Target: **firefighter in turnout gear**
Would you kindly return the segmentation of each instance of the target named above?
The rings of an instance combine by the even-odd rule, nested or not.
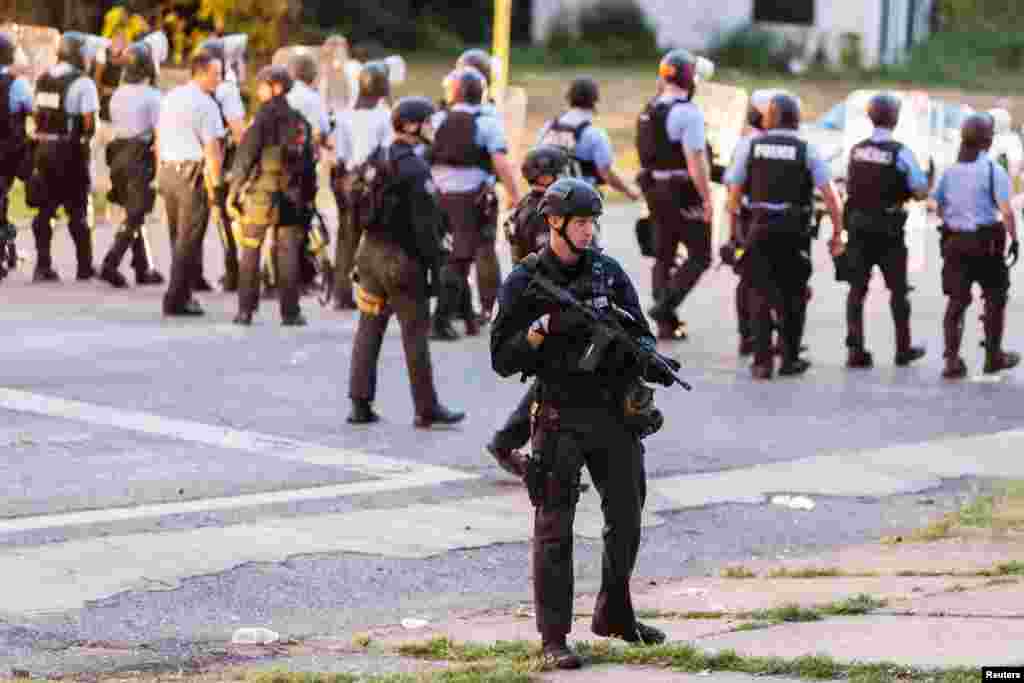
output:
[[[459,338],[450,321],[457,316],[465,319],[467,335],[478,334],[480,321],[490,316],[500,282],[500,272],[495,252],[498,211],[498,200],[494,190],[495,174],[506,187],[508,207],[518,204],[520,197],[501,121],[482,108],[487,82],[474,68],[460,68],[447,77],[449,110],[440,112],[433,117],[436,135],[431,155],[433,178],[441,194],[440,201],[453,232],[454,248],[442,278],[442,288],[433,322],[433,335],[435,339],[452,340]],[[473,310],[468,278],[475,261],[479,293],[483,311],[479,320]]]
[[[975,282],[980,286],[984,300],[985,373],[995,373],[1018,366],[1021,354],[1003,349],[1006,308],[1010,284],[1009,269],[1019,259],[1019,245],[1015,214],[1010,204],[1010,180],[1004,169],[988,155],[994,136],[993,118],[987,114],[977,113],[970,116],[962,123],[960,148],[957,162],[943,174],[934,193],[942,226],[942,289],[948,300],[944,321],[945,351],[944,379],[959,379],[967,376],[967,367],[960,354],[965,314],[972,300],[971,288]],[[1009,251],[1006,246],[1008,235],[1010,240]]]
[[[541,252],[550,240],[550,228],[545,217],[539,211],[540,204],[548,187],[565,174],[571,161],[562,146],[552,145],[539,145],[528,152],[522,165],[522,173],[531,189],[516,208],[506,225],[506,236],[511,247],[513,261],[517,263],[530,254]],[[518,450],[528,443],[530,435],[530,410],[537,397],[535,382],[502,427],[485,447],[488,452],[505,471],[520,477],[525,476],[525,460]]]
[[[392,136],[391,112],[387,104],[390,94],[389,70],[385,62],[375,61],[364,64],[359,75],[359,91],[353,109],[338,112],[335,134],[336,162],[331,174],[333,190],[339,213],[339,225],[336,246],[335,265],[334,310],[349,310],[357,308],[352,292],[352,276],[356,254],[363,232],[368,198],[368,180],[359,172],[367,169],[365,163],[374,150],[387,144]]]
[[[377,153],[383,191],[367,224],[356,257],[356,295],[360,316],[353,346],[349,392],[353,409],[347,421],[354,424],[369,424],[381,419],[371,407],[375,398],[380,350],[392,312],[398,318],[415,409],[414,425],[418,428],[428,428],[435,424],[453,424],[463,420],[466,413],[449,410],[440,404],[435,387],[428,341],[429,319],[429,299],[437,290],[443,256],[441,238],[443,220],[427,164],[414,150],[420,144],[428,144],[432,141],[431,118],[435,110],[427,98],[412,97],[399,101],[392,113],[394,140]]]
[[[659,95],[648,104],[638,120],[637,147],[642,168],[638,180],[646,199],[655,228],[655,263],[652,274],[652,284],[655,306],[648,311],[658,328],[658,338],[668,340],[686,338],[675,310],[682,304],[711,263],[711,229],[713,213],[706,147],[704,116],[692,101],[696,89],[697,59],[686,50],[678,49],[666,54],[659,64]],[[679,244],[686,246],[687,258],[679,268],[675,267]]]
[[[531,256],[514,269],[502,286],[499,307],[491,332],[491,360],[495,371],[504,378],[519,373],[538,376],[538,395],[532,409],[532,454],[527,464],[526,482],[535,511],[532,556],[536,618],[545,657],[558,668],[578,668],[582,661],[565,643],[573,621],[573,519],[579,496],[581,471],[585,464],[601,497],[605,523],[601,589],[596,602],[591,628],[596,635],[622,638],[631,643],[656,644],[665,641],[665,634],[638,621],[631,602],[630,581],[640,544],[642,511],[645,498],[644,450],[638,433],[626,422],[627,396],[635,378],[670,385],[670,373],[655,364],[640,366],[632,351],[612,348],[589,373],[582,365],[592,347],[587,318],[582,313],[555,305],[532,280],[537,273],[572,293],[579,300],[601,312],[617,311],[625,330],[645,349],[656,345],[631,281],[617,261],[589,247],[603,208],[600,196],[592,186],[578,179],[563,178],[549,187],[539,209],[550,227],[550,243],[538,256]]]
[[[895,327],[896,350],[895,365],[906,366],[925,355],[925,349],[911,345],[909,286],[908,281],[908,253],[904,238],[904,226],[908,216],[902,205],[909,199],[926,199],[928,191],[928,181],[909,148],[892,138],[899,119],[901,101],[892,94],[881,93],[874,96],[869,103],[868,115],[875,128],[872,136],[851,148],[847,179],[848,198],[845,210],[845,225],[848,235],[846,249],[850,272],[850,289],[847,300],[847,368],[870,368],[873,364],[873,356],[865,347],[864,322],[864,303],[868,293],[872,270],[877,264],[890,291],[890,307]]]
[[[771,100],[765,134],[744,141],[736,150],[734,174],[730,179],[729,211],[735,213],[740,210],[743,196],[747,194],[752,215],[743,267],[750,279],[751,311],[755,324],[755,347],[752,373],[755,379],[770,379],[775,371],[772,346],[773,311],[780,327],[783,355],[779,375],[790,376],[804,374],[811,363],[799,357],[805,319],[807,286],[812,270],[809,248],[812,225],[814,188],[821,192],[834,225],[832,247],[839,245],[843,224],[842,210],[827,167],[815,148],[799,138],[800,105],[794,96],[777,93]]]
[[[36,126],[33,174],[26,187],[26,203],[39,209],[32,226],[38,252],[34,276],[36,282],[57,281],[60,277],[53,268],[51,255],[52,223],[58,208],[63,206],[68,216],[68,228],[75,245],[78,281],[94,277],[92,232],[87,216],[90,187],[90,140],[95,131],[99,100],[96,84],[84,73],[83,41],[75,34],[65,34],[61,39],[58,51],[58,63],[43,74],[36,83],[34,117]]]
[[[15,177],[27,180],[27,170],[30,166],[28,139],[26,132],[26,119],[31,114],[33,104],[31,87],[26,79],[14,76],[9,69],[15,62],[16,43],[9,35],[0,33],[0,281],[4,278],[8,268],[16,265],[13,251],[16,228],[9,222],[8,205],[9,193]]]
[[[125,224],[117,231],[114,241],[102,264],[100,278],[117,288],[127,287],[127,281],[118,269],[127,250],[132,250],[132,263],[138,285],[161,284],[164,280],[161,274],[152,269],[152,261],[142,228],[155,203],[156,192],[152,186],[157,170],[156,131],[159,121],[161,95],[154,85],[156,78],[155,65],[146,46],[137,43],[128,50],[128,63],[124,70],[124,83],[113,94],[108,106],[115,138],[106,148],[107,161],[111,171],[112,189],[108,196],[109,200],[124,207],[126,214]]]
[[[597,82],[589,77],[580,77],[573,80],[567,93],[568,110],[546,123],[540,135],[538,144],[549,144],[561,146],[570,156],[569,174],[584,180],[598,188],[608,185],[633,200],[640,199],[640,193],[623,181],[614,170],[614,152],[606,130],[593,125],[593,119],[599,98],[599,88]]]
[[[259,269],[262,244],[269,230],[276,231],[276,257],[282,325],[301,326],[307,324],[299,305],[299,262],[303,231],[309,223],[308,207],[313,200],[315,189],[315,168],[311,128],[302,115],[289,106],[286,97],[293,80],[284,66],[268,66],[258,74],[258,97],[262,105],[238,148],[230,174],[227,204],[231,217],[240,224],[238,239],[241,246],[239,280],[239,311],[233,322],[240,325],[250,325],[259,300]]]

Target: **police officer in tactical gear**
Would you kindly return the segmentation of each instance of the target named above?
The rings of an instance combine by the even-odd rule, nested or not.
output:
[[[633,200],[639,199],[640,194],[621,179],[613,168],[614,154],[607,132],[593,125],[593,118],[599,98],[599,88],[596,81],[589,77],[578,77],[573,80],[569,87],[566,99],[570,108],[545,124],[541,132],[538,144],[554,144],[565,148],[571,156],[570,175],[582,179],[598,188],[608,185]]]
[[[63,206],[68,216],[69,231],[75,244],[78,280],[87,280],[94,277],[92,233],[87,217],[90,185],[90,157],[89,142],[95,130],[99,101],[96,85],[84,72],[83,42],[80,35],[68,34],[62,36],[58,50],[58,63],[39,78],[36,84],[34,119],[36,126],[33,176],[28,184],[26,202],[39,209],[32,226],[37,248],[37,261],[34,276],[35,282],[58,281],[59,276],[52,266],[51,247],[53,234],[52,221],[59,207]]]
[[[349,310],[357,308],[352,293],[352,275],[356,254],[365,226],[366,203],[369,199],[367,182],[357,173],[374,150],[389,143],[392,133],[391,113],[386,104],[390,96],[389,68],[384,61],[373,61],[362,65],[358,80],[358,93],[353,109],[339,112],[335,132],[336,163],[332,171],[332,186],[339,213],[339,226],[336,244],[334,298],[334,310]]]
[[[658,338],[668,340],[686,338],[676,311],[711,264],[711,226],[713,219],[703,114],[692,101],[696,86],[697,59],[686,50],[676,49],[664,56],[659,65],[659,95],[648,104],[638,121],[637,144],[642,170],[637,179],[645,196],[655,228],[655,264],[651,275],[655,306],[648,311],[658,328]],[[679,243],[686,247],[687,259],[679,268],[675,267]]]
[[[9,71],[15,60],[16,44],[9,35],[0,32],[0,280],[6,275],[5,258],[16,233],[14,226],[9,222],[8,205],[9,192],[16,176],[26,181],[30,164],[28,141],[26,130],[26,118],[31,114],[33,104],[31,87],[27,80],[16,76]]]
[[[478,48],[471,48],[463,52],[456,61],[455,69],[471,68],[477,71],[485,80],[488,87],[493,81],[493,69],[494,61],[489,53],[482,49]]]
[[[455,70],[446,80],[449,89],[445,97],[452,107],[447,111],[438,112],[434,120],[436,134],[431,154],[433,178],[441,193],[441,207],[447,215],[453,232],[454,248],[442,278],[442,290],[434,316],[433,335],[435,339],[452,340],[459,337],[450,324],[456,315],[465,319],[467,335],[478,334],[480,321],[490,317],[500,282],[500,271],[495,250],[497,230],[498,202],[494,189],[494,173],[507,189],[506,201],[509,207],[518,204],[520,197],[501,122],[482,108],[487,83],[477,70],[468,67]],[[468,275],[475,261],[479,293],[483,311],[479,320],[473,310]]]
[[[895,327],[896,346],[895,365],[906,366],[925,355],[925,349],[911,345],[909,289],[907,271],[908,254],[904,239],[904,226],[908,217],[902,206],[909,199],[926,199],[928,191],[928,181],[909,148],[894,139],[893,132],[898,123],[901,104],[896,95],[881,92],[871,98],[867,113],[875,128],[872,136],[851,148],[847,179],[848,198],[845,211],[845,224],[849,238],[845,247],[850,268],[850,289],[847,300],[847,368],[870,368],[873,364],[872,354],[864,347],[864,302],[867,295],[873,266],[878,266],[890,291],[890,307]]]
[[[208,39],[199,46],[199,50],[210,54],[222,64],[223,79],[214,92],[213,97],[219,110],[226,133],[223,140],[224,152],[224,168],[229,169],[233,167],[234,155],[245,131],[245,111],[239,84],[239,75],[232,70],[240,68],[239,57],[235,55],[229,55],[225,37]],[[238,287],[239,268],[238,251],[233,232],[228,225],[222,222],[216,226],[224,251],[225,273],[221,282],[224,291],[229,292],[237,291]],[[203,259],[200,253],[198,268],[193,285],[196,291],[209,291],[213,289],[203,275]],[[219,216],[225,217],[227,208],[222,197],[218,200]]]
[[[960,379],[967,375],[967,367],[960,354],[965,314],[972,300],[971,289],[975,282],[981,287],[984,299],[985,373],[994,373],[1017,366],[1021,354],[1003,349],[1005,312],[1010,284],[1009,267],[1020,257],[1015,214],[1010,205],[1010,180],[1003,168],[988,155],[994,136],[993,120],[989,114],[977,113],[968,117],[962,124],[960,149],[957,162],[942,175],[934,194],[942,224],[942,288],[949,300],[944,317],[945,361],[943,378]],[[1005,258],[1007,234],[1011,242],[1008,252],[1010,263]]]
[[[240,325],[250,325],[259,300],[259,268],[262,243],[269,229],[276,231],[275,250],[282,324],[286,326],[302,326],[307,323],[299,307],[299,264],[303,233],[309,222],[309,208],[315,196],[315,168],[312,131],[304,117],[290,106],[286,98],[294,82],[284,66],[267,66],[258,75],[258,97],[262,105],[237,150],[229,179],[228,207],[232,217],[242,225],[239,237],[241,248],[239,289],[239,311],[233,322]]]
[[[807,284],[811,275],[810,238],[815,187],[821,192],[833,223],[833,246],[838,245],[843,226],[842,211],[826,165],[815,148],[799,138],[800,107],[796,97],[783,93],[773,96],[768,113],[767,130],[763,135],[748,139],[737,148],[734,173],[730,179],[729,210],[734,213],[740,210],[742,195],[747,194],[752,215],[743,268],[748,269],[751,291],[751,312],[755,322],[755,348],[752,374],[755,379],[770,379],[775,371],[772,346],[773,310],[779,323],[783,352],[779,375],[790,376],[804,374],[811,363],[799,357],[805,321]]]
[[[142,230],[146,217],[153,209],[156,193],[152,186],[157,170],[156,131],[159,121],[161,98],[160,91],[154,87],[157,72],[149,50],[144,44],[134,44],[127,52],[128,63],[123,72],[124,83],[113,94],[108,105],[115,139],[106,147],[107,161],[110,168],[112,188],[108,196],[111,201],[125,207],[126,223],[117,231],[113,243],[102,264],[100,278],[117,288],[127,287],[127,281],[118,269],[125,253],[131,249],[137,285],[162,284],[164,280],[161,274],[152,269],[148,246]]]
[[[428,340],[429,320],[429,298],[437,287],[442,257],[441,234],[442,218],[427,164],[414,150],[417,145],[431,142],[431,117],[436,109],[427,98],[403,98],[395,107],[392,115],[394,142],[378,151],[390,171],[387,195],[366,230],[356,256],[357,284],[356,297],[360,312],[351,361],[350,392],[352,411],[347,421],[354,424],[366,424],[380,420],[371,407],[375,398],[378,361],[383,338],[392,313],[398,317],[416,414],[414,423],[417,428],[428,428],[435,424],[453,424],[463,420],[466,413],[449,410],[440,404],[434,383]]]
[[[739,356],[748,356],[753,353],[755,339],[754,320],[750,312],[750,280],[746,269],[742,268],[742,256],[751,225],[752,212],[749,207],[749,196],[743,195],[738,212],[730,214],[730,241],[722,247],[723,262],[730,261],[739,278],[735,295],[735,301],[740,341],[739,346]],[[771,100],[778,91],[768,90],[758,90],[751,93],[747,119],[747,131],[742,139],[744,143],[763,134]],[[736,156],[734,152],[734,157],[723,177],[724,185],[732,184],[737,173]]]
[[[560,145],[538,145],[528,152],[522,164],[522,173],[530,188],[506,224],[506,236],[511,247],[513,262],[518,263],[529,254],[538,253],[550,242],[550,228],[546,219],[539,211],[540,204],[548,187],[565,174],[570,162],[569,156]],[[536,382],[525,395],[501,428],[494,435],[485,448],[505,471],[521,477],[525,475],[525,462],[518,450],[527,444],[530,436],[530,409],[536,398]]]
[[[221,115],[212,96],[222,79],[222,61],[205,52],[201,52],[191,59],[191,81],[169,92],[162,101],[157,136],[159,154],[158,187],[167,212],[168,226],[174,245],[170,279],[163,303],[164,314],[174,316],[203,316],[203,309],[192,296],[211,204],[228,195],[222,176],[223,150],[220,141],[226,134]]]
[[[653,366],[639,367],[633,354],[610,350],[591,373],[579,367],[592,342],[585,316],[551,303],[531,282],[535,270],[597,310],[620,310],[624,325],[640,344],[653,348],[655,342],[643,314],[636,291],[622,267],[613,258],[589,248],[603,207],[599,193],[579,179],[563,178],[549,187],[539,209],[550,227],[550,243],[535,262],[529,259],[515,268],[502,286],[498,312],[491,333],[491,357],[494,370],[504,378],[519,373],[538,376],[538,396],[533,408],[533,450],[526,480],[535,512],[532,562],[537,621],[545,655],[558,668],[578,668],[582,661],[565,644],[573,616],[573,517],[579,494],[581,469],[585,464],[601,497],[605,520],[602,583],[593,616],[592,631],[597,635],[618,637],[633,643],[663,643],[665,634],[637,621],[630,597],[630,579],[639,549],[641,516],[646,490],[642,447],[639,434],[626,423],[626,394],[639,378],[664,384],[673,382],[667,371]]]

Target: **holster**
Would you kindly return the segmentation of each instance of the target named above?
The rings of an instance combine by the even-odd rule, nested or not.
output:
[[[489,185],[485,184],[476,198],[476,205],[479,211],[480,221],[480,232],[485,241],[494,241],[497,237],[497,221],[499,213],[499,201],[494,187]]]
[[[572,507],[578,502],[580,491],[580,479],[582,464],[582,455],[576,451],[575,441],[562,433],[561,417],[557,408],[541,403],[534,403],[531,408],[532,452],[527,461],[524,479],[532,504],[536,507]]]
[[[856,208],[848,207],[845,212],[845,226],[853,240],[859,234],[875,234],[902,235],[905,226],[909,216],[908,212],[901,210],[873,212],[867,212]]]
[[[656,406],[654,400],[654,390],[641,381],[637,380],[625,392],[623,400],[623,413],[625,423],[628,429],[641,440],[657,432],[663,427],[664,417],[662,413]]]

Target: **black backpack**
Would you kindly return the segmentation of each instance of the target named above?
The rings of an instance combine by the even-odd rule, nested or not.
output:
[[[591,121],[584,121],[576,126],[569,126],[561,122],[560,117],[556,117],[552,121],[539,144],[550,144],[563,148],[570,159],[566,174],[570,177],[583,178],[585,170],[582,163],[577,157],[575,153],[577,145],[583,132],[591,125]]]
[[[367,230],[384,229],[390,226],[400,199],[397,189],[397,162],[406,156],[414,154],[411,150],[396,158],[392,158],[391,147],[378,145],[370,154],[366,160],[352,169],[352,181],[349,200],[358,224]]]

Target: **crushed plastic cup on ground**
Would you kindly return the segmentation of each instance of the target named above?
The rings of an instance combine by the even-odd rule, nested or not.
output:
[[[235,631],[232,637],[232,644],[258,644],[260,645],[274,643],[280,641],[280,634],[269,629],[260,627],[254,628],[240,628]]]
[[[406,618],[401,620],[401,625],[408,630],[414,630],[423,628],[429,625],[429,621],[425,619],[413,618]]]
[[[770,502],[775,505],[785,506],[792,509],[803,510],[812,510],[816,507],[814,501],[805,496],[775,495]]]

